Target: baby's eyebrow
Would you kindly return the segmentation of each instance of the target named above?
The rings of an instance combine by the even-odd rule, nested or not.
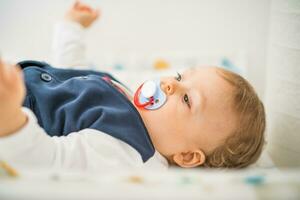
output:
[[[195,66],[189,68],[190,73],[191,72],[193,72],[197,69],[194,67]]]
[[[202,92],[199,91],[195,89],[191,91],[192,105],[192,106],[194,109],[195,114],[197,114],[203,111],[204,106],[205,102],[204,96],[203,96]]]
[[[200,112],[199,113],[203,112],[206,106],[207,100],[207,98],[205,94],[204,95],[204,91],[200,91],[195,88],[194,89],[191,93],[193,95],[191,96],[193,105],[192,104],[192,108],[193,106],[196,113]],[[196,67],[192,67],[188,69],[189,73],[189,74],[193,74],[196,70]]]
[[[183,72],[189,74],[193,73],[196,69],[195,67],[191,67],[189,68],[188,68]]]
[[[192,71],[192,69],[190,68],[188,68],[184,70],[183,69],[182,74],[183,76],[191,73]]]
[[[198,91],[200,95],[201,101],[201,103],[200,108],[201,106],[200,110],[203,111],[204,111],[205,107],[206,107],[207,99],[207,98],[203,91],[199,92],[201,91]]]

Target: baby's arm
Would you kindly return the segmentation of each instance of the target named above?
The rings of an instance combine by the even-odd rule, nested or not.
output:
[[[55,28],[52,49],[53,47],[54,66],[60,66],[65,67],[86,66],[89,64],[86,58],[85,52],[84,33],[84,29],[90,27],[93,22],[99,17],[99,10],[92,9],[90,6],[84,4],[77,1],[67,13],[66,13],[64,21],[57,24]]]
[[[24,99],[25,93],[25,88],[22,77],[22,72],[17,66],[6,63],[0,58],[0,117],[0,138],[6,136],[7,136],[23,127],[26,122],[27,118],[25,114],[21,110],[22,103]]]
[[[80,168],[80,158],[76,160],[73,154],[82,155],[83,153],[77,151],[83,149],[82,146],[84,146],[82,141],[77,144],[76,138],[68,137],[51,137],[45,133],[45,131],[39,126],[35,117],[33,113],[27,108],[23,108],[23,111],[26,115],[28,119],[26,124],[22,128],[17,131],[11,132],[10,136],[0,137],[0,158],[18,168],[27,167],[37,167],[45,169],[55,169],[68,168],[68,163],[73,159],[72,163],[75,164],[74,169]],[[75,144],[76,148],[73,148]]]
[[[51,137],[39,126],[35,117],[31,110],[23,107],[23,111],[28,118],[27,122],[22,128],[15,132],[13,132],[8,136],[0,137],[0,160],[7,162],[17,169],[30,168],[35,168],[53,170],[82,170],[92,172],[102,172],[106,170],[116,169],[120,169],[128,166],[128,161],[137,159],[137,152],[127,145],[125,145],[116,139],[108,135],[92,129],[84,129],[78,132],[71,133],[67,136],[56,137]],[[135,155],[135,159],[130,158],[131,155]]]

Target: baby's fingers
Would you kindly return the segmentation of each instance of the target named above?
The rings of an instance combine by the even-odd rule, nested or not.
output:
[[[4,64],[1,58],[0,59],[0,79],[1,81],[4,75]]]
[[[100,9],[97,9],[93,10],[92,14],[94,19],[97,19],[99,17],[100,13]]]
[[[0,80],[1,84],[4,84],[6,80],[7,80],[9,76],[9,72],[10,70],[5,62],[0,58]]]
[[[93,10],[89,5],[79,2],[81,1],[76,1],[73,7],[76,9],[83,11],[85,11],[92,12]]]
[[[13,82],[13,84],[17,84],[22,78],[22,71],[18,65],[10,65],[8,66],[10,69],[9,73],[10,72],[9,80]]]
[[[19,82],[22,77],[22,73],[19,67],[15,65],[11,65],[6,63],[2,60],[0,58],[0,84],[5,86],[6,87],[13,85]]]

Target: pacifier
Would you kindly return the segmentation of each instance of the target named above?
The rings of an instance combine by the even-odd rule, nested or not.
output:
[[[134,103],[137,107],[142,108],[149,110],[154,110],[159,108],[165,103],[167,98],[165,93],[161,90],[160,84],[160,80],[156,80],[158,79],[151,81],[147,81],[140,86],[135,93],[134,98]]]

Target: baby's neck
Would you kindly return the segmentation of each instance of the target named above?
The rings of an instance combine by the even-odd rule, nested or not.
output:
[[[112,82],[118,87],[121,88],[123,92],[124,92],[126,97],[129,99],[132,104],[136,109],[141,117],[144,124],[146,128],[152,143],[156,151],[157,151],[165,158],[169,161],[170,161],[170,158],[164,155],[160,152],[159,152],[157,148],[156,149],[155,141],[152,136],[154,131],[152,127],[151,120],[147,120],[147,113],[145,112],[151,112],[144,109],[142,109],[138,107],[134,104],[133,98],[133,94],[131,94],[131,92],[121,84],[115,81]]]

